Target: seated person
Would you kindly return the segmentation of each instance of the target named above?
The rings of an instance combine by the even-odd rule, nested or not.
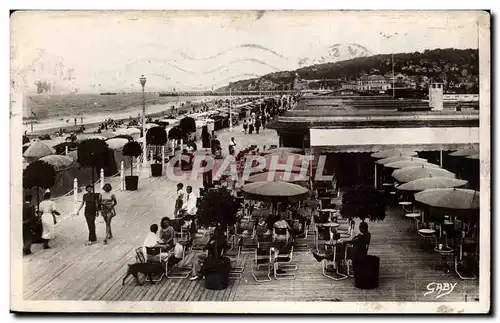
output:
[[[207,258],[211,259],[215,258],[218,253],[219,259],[228,248],[228,245],[222,229],[218,228],[211,228],[210,230],[212,233],[208,242],[204,249],[208,253],[197,255],[193,263],[192,274],[191,280],[197,280],[203,277],[202,267],[203,263]]]
[[[165,217],[161,219],[159,237],[160,244],[167,250],[169,250],[173,248],[174,244],[175,231],[174,230],[170,223],[170,219],[167,217]]]
[[[288,246],[291,241],[290,240],[290,236],[291,228],[287,221],[286,220],[286,213],[282,212],[280,216],[281,216],[281,219],[277,221],[273,224],[274,231],[273,240],[279,244],[279,245]]]
[[[266,222],[263,217],[261,217],[256,227],[256,234],[257,236],[270,235],[271,233],[271,231],[267,228],[266,223]]]
[[[143,244],[143,253],[146,259],[146,261],[163,261],[168,258],[168,253],[163,253],[161,258],[160,260],[158,256],[152,256],[147,254],[146,246],[147,247],[162,247],[163,250],[163,245],[159,244],[159,239],[157,234],[158,230],[158,225],[153,223],[150,227],[150,231],[146,237]]]
[[[360,259],[367,255],[368,249],[370,242],[371,238],[371,234],[368,230],[368,224],[365,222],[361,222],[359,226],[360,234],[356,235],[353,239],[349,240],[339,240],[335,243],[340,244],[352,244],[354,248],[348,248],[347,253],[347,259]],[[333,250],[329,250],[325,255],[320,255],[314,252],[313,253],[314,258],[319,262],[325,259],[332,261],[334,256]]]

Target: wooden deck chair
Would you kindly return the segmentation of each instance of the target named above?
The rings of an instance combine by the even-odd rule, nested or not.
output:
[[[343,244],[339,245],[335,245],[333,248],[334,255],[332,260],[336,267],[334,272],[327,272],[329,260],[325,259],[321,262],[322,268],[322,274],[326,277],[336,281],[347,279],[349,276],[345,274],[339,272],[339,268],[341,264],[346,262],[347,256],[347,249],[346,245]]]
[[[136,248],[135,253],[136,251],[136,262],[139,263],[146,263],[146,259],[144,253],[144,247],[141,246],[141,247]]]
[[[291,280],[295,279],[295,274],[287,272],[289,271],[293,271],[297,270],[297,265],[292,264],[293,258],[293,245],[289,248],[282,248],[279,252],[278,256],[275,258],[273,271],[275,279],[280,280]],[[284,270],[286,273],[279,273],[278,270]]]
[[[168,254],[164,252],[163,252],[161,247],[145,247],[146,251],[146,261],[149,263],[156,263],[164,267],[165,271],[163,272],[159,278],[155,279],[147,277],[145,281],[152,282],[158,282],[162,280],[167,270],[166,265],[167,260],[168,262]]]
[[[271,268],[272,258],[271,250],[272,242],[259,242],[254,252],[254,257],[252,267],[252,276],[256,282],[260,283],[272,281],[270,276],[271,272]],[[260,270],[263,266],[266,270]]]

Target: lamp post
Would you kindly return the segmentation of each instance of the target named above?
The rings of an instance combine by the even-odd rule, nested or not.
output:
[[[144,90],[146,82],[146,78],[142,74],[139,80],[142,88],[142,102],[143,100],[142,123],[143,143],[143,166],[146,167],[147,165],[147,158],[146,139],[146,132],[145,125],[146,121],[145,106],[145,90]]]
[[[232,113],[232,91],[230,87],[229,92],[229,130],[231,131],[233,130]]]

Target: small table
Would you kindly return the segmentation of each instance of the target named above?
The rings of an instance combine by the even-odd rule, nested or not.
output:
[[[412,221],[420,217],[421,215],[418,213],[407,213],[405,216],[411,220],[411,222],[409,230],[413,229],[413,225],[414,221]]]
[[[411,213],[411,211],[408,207],[412,205],[412,202],[406,201],[401,201],[397,204],[399,204],[405,212]]]

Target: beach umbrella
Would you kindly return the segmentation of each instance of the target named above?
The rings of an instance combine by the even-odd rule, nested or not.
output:
[[[67,168],[68,167],[74,163],[74,160],[70,157],[65,156],[61,155],[49,155],[38,159],[45,162],[53,166],[56,171]]]
[[[76,150],[78,146],[75,142],[63,142],[53,146],[54,150],[55,148],[56,154],[64,154],[66,150],[66,146],[68,149],[68,151]]]
[[[428,189],[447,188],[461,187],[467,184],[466,180],[444,177],[435,177],[429,176],[431,177],[422,178],[411,181],[397,186],[397,189],[403,191],[416,192],[423,191]]]
[[[408,160],[403,160],[405,161],[400,161],[387,164],[383,166],[387,168],[398,169],[410,167],[421,166],[432,168],[441,168],[440,166],[435,164],[424,162]]]
[[[394,149],[390,150],[386,150],[377,152],[371,154],[371,157],[380,159],[384,158],[400,156],[418,156],[417,152],[413,151],[401,150]]]
[[[377,160],[374,162],[377,164],[385,165],[391,163],[406,160],[416,161],[423,162],[427,162],[427,159],[409,156],[396,156],[394,157],[390,157]]]
[[[270,149],[262,153],[266,154],[300,154],[304,151],[303,150],[299,148],[287,147],[280,147],[276,148]]]
[[[429,189],[415,194],[415,201],[432,207],[444,209],[469,210],[479,209],[479,192],[474,190],[454,188],[438,188],[436,189]]]
[[[115,136],[120,135],[125,135],[130,136],[138,134],[142,133],[141,132],[140,130],[134,127],[130,127],[132,128],[120,128],[115,131],[114,132]]]
[[[71,158],[73,161],[77,161],[78,159],[78,152],[77,150],[69,152],[67,155],[64,156]]]
[[[470,155],[465,158],[469,159],[478,160],[480,159],[480,154],[478,153],[476,154]]]
[[[279,181],[266,181],[262,182],[251,183],[247,184],[242,187],[242,191],[245,197],[255,200],[269,200],[274,202],[294,200],[298,199],[305,198],[309,191],[308,189],[296,184]]]
[[[449,154],[449,156],[459,157],[463,157],[471,155],[478,154],[479,153],[479,149],[477,148],[469,148],[465,149],[461,149],[456,151]]]
[[[29,146],[23,154],[24,157],[30,160],[35,160],[43,157],[46,156],[55,154],[56,152],[55,150],[39,140],[36,140]]]
[[[120,138],[114,138],[106,140],[106,144],[107,143],[109,148],[114,149],[118,149],[122,148],[125,144],[129,142],[129,140],[128,139]]]
[[[109,131],[105,131],[98,134],[98,135],[102,137],[104,137],[104,139],[109,139],[114,137],[115,135],[115,133]]]
[[[103,136],[100,134],[95,134],[93,135],[92,135],[86,138],[79,138],[75,141],[78,143],[88,139],[97,139],[104,140],[108,139],[107,137]]]
[[[255,174],[249,177],[246,181],[251,183],[269,181],[275,181],[292,182],[290,183],[297,182],[307,182],[308,179],[298,174],[289,172],[281,171],[277,171],[273,172],[266,172]]]
[[[444,169],[440,168],[421,166],[416,166],[414,167],[409,167],[405,168],[397,169],[392,173],[392,177],[394,177],[397,181],[405,183],[421,178],[426,178],[430,176],[435,177],[441,177],[456,178],[455,174]]]

